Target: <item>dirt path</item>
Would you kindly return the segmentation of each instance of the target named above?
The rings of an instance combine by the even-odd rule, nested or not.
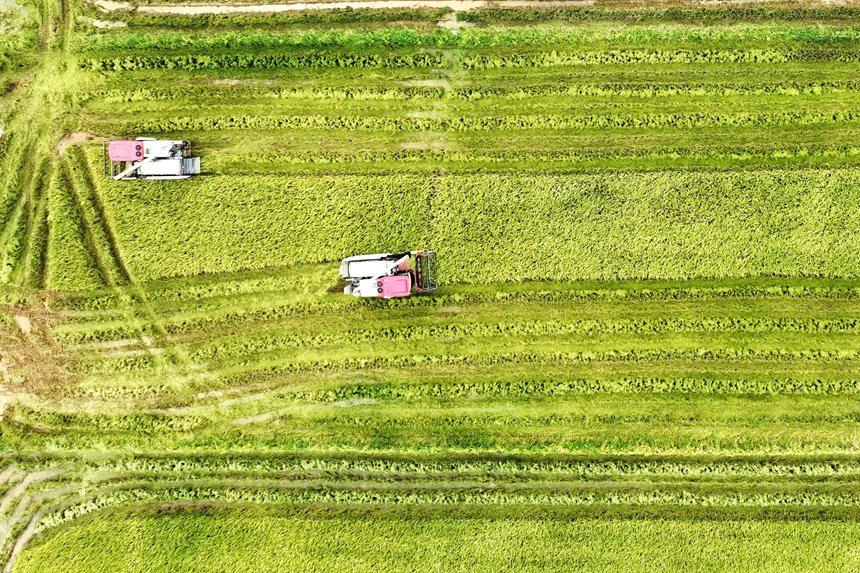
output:
[[[65,151],[69,146],[94,139],[95,135],[89,132],[81,131],[77,131],[75,132],[68,132],[58,141],[56,148],[58,155],[62,157],[65,153]]]
[[[32,518],[23,532],[18,538],[15,543],[3,570],[3,573],[11,573],[12,569],[17,558],[25,546],[34,534],[36,528],[44,513],[41,509]]]
[[[95,0],[95,4],[105,12],[133,8],[140,13],[188,15],[246,13],[271,13],[295,11],[337,9],[349,8],[356,9],[417,8],[437,8],[450,7],[457,13],[481,8],[552,7],[586,7],[598,5],[605,8],[632,8],[649,6],[653,8],[763,4],[771,6],[860,6],[860,0],[653,0],[644,2],[637,0],[444,0],[364,0],[290,2],[274,4],[227,4],[157,5],[138,5],[127,2],[116,2],[109,0]]]
[[[9,507],[14,499],[21,495],[27,488],[58,476],[69,471],[70,468],[62,468],[60,469],[52,469],[28,473],[22,481],[8,490],[0,501],[0,514],[4,513]]]
[[[484,0],[378,0],[360,1],[328,2],[309,2],[282,4],[244,5],[222,5],[218,4],[200,5],[160,5],[156,6],[144,5],[137,6],[136,11],[142,13],[195,15],[200,14],[261,13],[351,8],[355,9],[364,8],[374,9],[397,8],[438,8],[449,7],[457,12],[489,7],[490,3]],[[493,7],[503,8],[537,6],[544,7],[585,7],[594,5],[594,0],[551,0],[547,1],[531,0],[503,0],[491,3]],[[96,0],[96,5],[107,12],[122,9],[128,9],[132,7],[130,3],[105,0]]]

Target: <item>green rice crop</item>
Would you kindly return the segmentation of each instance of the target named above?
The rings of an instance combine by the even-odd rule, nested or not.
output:
[[[103,189],[108,218],[116,232],[120,253],[134,276],[143,281],[154,278],[290,265],[302,262],[317,262],[350,255],[353,249],[377,251],[382,243],[392,250],[406,250],[421,242],[426,213],[422,203],[428,181],[420,176],[393,177],[265,178],[253,177],[186,181],[179,185],[167,183],[128,184],[109,182]],[[209,238],[200,243],[195,235],[202,230]],[[177,216],[186,217],[186,224],[167,220]],[[174,257],[180,257],[183,268],[177,269]],[[159,202],[152,203],[153,192],[159,196]],[[143,242],[129,241],[134,236]],[[158,224],[152,216],[163,219]],[[198,226],[205,221],[206,229]]]
[[[623,173],[600,175],[505,175],[317,177],[235,177],[184,182],[180,185],[111,183],[103,187],[104,201],[123,258],[140,280],[338,260],[355,252],[397,251],[429,244],[440,253],[446,281],[479,283],[516,280],[735,277],[758,275],[848,277],[860,275],[850,238],[858,227],[854,210],[857,174],[855,170],[802,170],[792,171]]]
[[[146,570],[156,572],[192,567],[201,572],[231,570],[256,572],[329,569],[359,571],[400,571],[418,566],[432,566],[449,571],[569,571],[573,563],[589,569],[652,571],[656,562],[671,570],[708,571],[739,568],[748,571],[847,571],[856,565],[856,557],[843,549],[852,545],[858,529],[853,522],[687,521],[520,518],[404,516],[386,512],[354,516],[293,515],[261,510],[188,509],[167,511],[151,509],[109,514],[40,542],[23,555],[16,571],[45,573],[67,571],[70,566],[81,572],[110,570],[121,573]]]

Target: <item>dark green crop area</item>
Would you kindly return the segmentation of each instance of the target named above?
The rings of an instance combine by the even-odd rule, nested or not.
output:
[[[0,561],[10,573],[284,571],[850,571],[860,567],[856,543],[860,502],[860,214],[860,13],[857,8],[794,4],[705,7],[686,2],[636,9],[615,1],[584,8],[452,10],[409,8],[184,16],[49,0],[0,8]],[[422,248],[438,252],[441,289],[402,300],[360,300],[342,295],[337,262],[348,255]],[[189,139],[204,173],[184,181],[114,181],[104,177],[102,141],[139,137]]]

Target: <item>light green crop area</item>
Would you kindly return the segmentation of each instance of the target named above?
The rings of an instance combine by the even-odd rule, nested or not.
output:
[[[166,573],[180,570],[188,573],[314,571],[385,572],[418,571],[454,573],[596,571],[642,573],[657,571],[713,572],[718,571],[772,572],[845,572],[860,566],[856,543],[859,527],[854,523],[730,521],[712,522],[578,519],[574,520],[479,518],[401,517],[395,513],[384,517],[278,516],[263,512],[185,509],[168,511],[142,510],[129,515],[111,514],[60,533],[46,542],[34,544],[15,570],[21,573],[59,573],[63,572]]]
[[[103,188],[106,210],[123,257],[135,278],[142,280],[337,260],[356,252],[370,252],[382,245],[397,253],[417,244],[436,245],[449,283],[484,283],[510,280],[669,279],[773,275],[851,277],[860,274],[854,242],[860,232],[860,216],[854,207],[860,199],[860,172],[853,169],[826,171],[806,169],[794,171],[625,173],[550,175],[332,176],[239,176],[189,181],[180,185],[154,182],[141,185],[113,182]]]

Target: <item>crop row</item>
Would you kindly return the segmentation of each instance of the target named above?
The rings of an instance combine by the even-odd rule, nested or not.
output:
[[[343,312],[351,301],[339,301],[335,300],[315,303],[299,302],[290,302],[270,303],[258,308],[235,309],[231,307],[219,312],[198,313],[193,311],[188,314],[169,315],[159,321],[166,333],[174,335],[249,322],[258,322],[283,319],[289,317],[314,315],[319,316],[335,314]],[[80,323],[70,322],[56,326],[52,332],[55,341],[63,345],[74,345],[132,338],[141,332],[148,335],[155,333],[146,327],[141,330],[128,325],[125,320],[113,315],[97,315],[93,317],[82,317],[86,322]],[[91,311],[122,303],[112,296],[108,303],[99,297],[93,305],[82,302],[88,299],[79,298],[77,308],[85,307]],[[114,320],[98,321],[99,316],[108,316]],[[432,303],[427,299],[427,306]]]
[[[852,349],[836,350],[800,348],[774,348],[764,349],[721,347],[715,344],[694,349],[674,350],[659,348],[613,350],[568,350],[546,351],[538,349],[512,352],[497,352],[447,353],[441,348],[431,352],[405,354],[408,350],[393,351],[384,355],[342,358],[296,356],[283,351],[287,348],[302,350],[292,347],[279,346],[268,340],[263,343],[240,345],[231,352],[202,352],[201,359],[212,358],[210,366],[235,371],[266,373],[283,373],[349,371],[392,368],[409,368],[433,366],[490,366],[506,364],[549,365],[580,365],[600,363],[635,363],[664,361],[722,361],[828,363],[852,363],[860,359],[860,353]],[[158,362],[154,354],[141,350],[86,360],[86,371],[90,374],[109,374],[153,368]],[[842,388],[854,388],[855,380],[844,380],[837,382],[787,382],[795,387],[828,392]],[[673,380],[626,380],[623,386],[631,391],[642,391],[635,384],[641,384],[647,391],[674,390]],[[579,386],[601,388],[607,381],[581,381]],[[683,379],[679,383],[705,384],[709,387],[721,385],[712,381],[689,380]],[[751,387],[769,389],[768,383],[757,382]],[[176,362],[176,357],[167,355],[160,360]],[[249,356],[261,357],[260,362],[249,363]],[[775,381],[772,388],[779,388],[779,382]],[[611,386],[616,386],[616,382],[607,382]]]
[[[622,97],[641,98],[686,96],[692,97],[776,94],[789,96],[833,94],[860,91],[860,81],[848,80],[827,82],[791,82],[738,84],[734,83],[695,84],[691,83],[673,84],[637,83],[548,85],[508,88],[461,87],[450,90],[451,97],[467,100],[494,98],[516,100],[537,97]],[[211,87],[161,89],[157,88],[139,88],[131,90],[104,90],[89,92],[86,96],[110,103],[171,101],[195,98],[216,99],[251,99],[255,98],[374,101],[424,99],[441,99],[446,93],[446,89],[429,87],[343,88],[297,88],[277,89],[245,86],[222,89]]]
[[[179,131],[284,129],[322,129],[400,131],[439,131],[468,132],[498,130],[528,130],[533,129],[554,130],[595,129],[632,129],[777,126],[837,124],[858,121],[860,112],[850,110],[828,111],[805,111],[785,112],[689,113],[657,113],[637,115],[610,115],[598,114],[578,116],[544,115],[486,117],[435,118],[346,116],[255,116],[211,117],[176,117],[157,119],[132,119],[122,124],[124,130],[154,133]]]
[[[501,21],[511,21],[526,22],[563,20],[570,21],[630,21],[634,22],[649,21],[712,21],[739,20],[743,21],[782,20],[794,21],[809,20],[853,20],[860,19],[860,9],[846,6],[820,7],[777,7],[739,6],[723,6],[719,7],[669,8],[664,9],[652,8],[621,9],[613,8],[542,8],[538,9],[520,8],[487,8],[457,13],[458,21],[485,23]]]
[[[137,28],[197,28],[251,26],[281,26],[319,24],[331,25],[353,23],[398,22],[405,21],[416,22],[425,21],[434,23],[452,10],[448,7],[439,9],[401,8],[379,9],[348,9],[314,10],[294,13],[244,14],[200,14],[194,15],[150,14],[134,12],[113,11],[112,18],[126,23],[128,27]],[[95,17],[104,20],[105,14],[93,12]]]
[[[342,454],[334,455],[261,454],[200,456],[142,455],[125,457],[109,453],[97,461],[64,456],[54,460],[19,459],[1,469],[6,492],[23,484],[31,512],[41,500],[54,505],[58,500],[134,488],[157,490],[180,485],[191,488],[226,482],[240,488],[297,491],[366,489],[402,493],[483,491],[504,494],[587,493],[601,490],[624,495],[643,489],[651,494],[710,493],[724,498],[726,493],[808,493],[824,495],[853,490],[860,471],[856,458],[777,458],[769,457],[734,459],[659,459],[628,457],[583,458],[548,454],[541,457],[451,455],[441,456]]]
[[[860,52],[852,50],[840,49],[775,50],[763,49],[731,50],[708,49],[699,51],[685,50],[613,50],[597,52],[558,52],[554,50],[549,52],[505,55],[486,55],[464,56],[458,61],[463,68],[473,70],[504,68],[536,68],[566,66],[623,65],[662,64],[713,64],[736,63],[751,64],[755,63],[770,64],[792,62],[854,62],[860,60]]]
[[[86,366],[86,370],[88,374],[100,374],[129,371],[155,367],[157,361],[154,355],[145,351],[133,352],[135,353],[128,352],[118,356],[114,355],[95,361],[89,361]]]
[[[257,166],[271,172],[278,166],[305,165],[333,165],[355,163],[375,163],[396,162],[400,164],[417,163],[440,163],[463,164],[465,169],[470,164],[554,163],[554,168],[561,168],[563,164],[569,164],[625,158],[645,158],[657,160],[709,160],[730,159],[737,160],[794,158],[807,160],[818,159],[833,161],[860,158],[860,147],[852,145],[838,146],[828,146],[797,144],[793,146],[784,142],[767,144],[752,144],[742,146],[705,146],[664,148],[635,147],[603,149],[549,150],[523,151],[465,151],[444,149],[385,151],[358,151],[351,153],[321,151],[309,153],[291,153],[263,152],[244,155],[240,154],[210,159],[210,165],[215,165],[222,172],[231,172],[234,165]]]
[[[210,31],[202,34],[193,34],[165,32],[152,34],[126,33],[119,35],[102,34],[90,36],[82,41],[79,50],[86,52],[101,52],[121,50],[172,50],[183,48],[191,52],[220,52],[232,50],[243,50],[272,51],[296,48],[324,49],[341,48],[356,52],[367,49],[430,48],[453,47],[462,42],[461,37],[441,28],[432,28],[428,30],[415,30],[408,28],[382,28],[367,30],[327,30],[278,33],[255,31],[248,33],[237,33],[233,31],[219,34]]]
[[[439,293],[433,297],[418,297],[408,301],[385,301],[387,307],[431,307],[466,304],[471,305],[504,301],[519,304],[538,302],[562,303],[579,301],[612,300],[691,300],[745,297],[784,297],[846,298],[858,295],[856,288],[814,289],[810,288],[773,286],[756,288],[735,287],[693,288],[593,290],[571,288],[567,289],[529,291],[520,293],[475,291],[466,293]],[[353,308],[348,300],[329,300],[310,302],[273,302],[256,308],[235,308],[230,300],[225,301],[226,306],[222,309],[210,304],[210,310],[206,313],[176,311],[159,317],[159,322],[166,333],[176,335],[244,323],[272,321],[299,316],[320,316],[340,313]],[[128,325],[126,320],[112,314],[83,315],[77,320],[57,325],[53,330],[54,339],[63,346],[132,338],[140,331]],[[98,296],[94,304],[89,304],[86,298],[76,299],[75,308],[103,309],[111,306],[127,304],[116,295],[109,302]],[[144,334],[155,334],[144,329]]]
[[[101,99],[106,103],[168,101],[195,98],[238,100],[249,98],[347,100],[377,101],[421,99],[440,99],[445,93],[443,88],[423,87],[350,88],[333,88],[329,87],[276,89],[256,87],[240,87],[234,86],[227,89],[220,89],[211,87],[187,88],[140,88],[132,90],[105,90],[89,92],[88,97]]]
[[[777,332],[826,333],[860,333],[860,321],[853,319],[734,318],[720,318],[611,320],[576,320],[526,321],[490,323],[452,323],[441,325],[411,325],[372,329],[364,329],[330,333],[297,332],[293,330],[272,333],[268,332],[250,336],[213,339],[187,353],[192,360],[199,362],[271,351],[282,348],[305,348],[368,342],[438,339],[542,336],[578,334],[634,334],[728,332],[762,333]]]
[[[291,487],[285,484],[246,486],[240,482],[186,484],[173,484],[167,482],[156,486],[145,484],[118,486],[76,502],[61,510],[43,517],[36,531],[42,531],[74,520],[84,515],[109,508],[142,503],[191,501],[213,503],[256,504],[343,504],[396,505],[406,504],[435,505],[536,505],[559,506],[630,505],[669,505],[725,507],[738,506],[761,507],[776,506],[788,508],[794,506],[857,507],[858,501],[854,490],[818,491],[814,489],[795,492],[769,491],[730,491],[686,489],[626,491],[612,488],[563,491],[517,488],[484,488],[469,486],[448,489],[373,488],[361,483],[352,487],[319,485]]]
[[[451,90],[451,96],[462,99],[475,100],[490,98],[498,98],[518,100],[539,97],[628,97],[643,98],[684,96],[685,97],[759,95],[769,94],[782,95],[816,95],[860,91],[860,81],[852,80],[823,82],[805,82],[785,81],[769,83],[646,83],[578,84],[561,85],[555,84],[536,85],[525,87],[459,87]]]
[[[185,474],[191,475],[222,472],[245,472],[255,474],[277,474],[291,472],[342,472],[402,475],[453,476],[465,474],[494,474],[500,477],[526,475],[536,478],[554,476],[567,479],[601,478],[615,476],[632,476],[661,479],[668,477],[734,478],[738,477],[767,480],[778,477],[816,478],[855,478],[860,476],[860,461],[853,457],[818,458],[814,457],[789,458],[779,457],[710,458],[706,457],[663,458],[659,459],[605,456],[589,458],[545,455],[532,457],[510,456],[385,456],[366,454],[218,454],[207,454],[176,456],[169,454],[155,455],[115,456],[97,460],[74,461],[75,471],[85,475],[95,473],[171,473],[178,478]],[[69,463],[65,457],[54,460],[46,459],[35,464],[27,459],[16,460],[17,465],[35,471],[47,462]]]
[[[453,366],[489,366],[510,364],[545,365],[582,365],[602,363],[633,363],[667,361],[731,361],[785,363],[815,363],[854,364],[860,357],[860,352],[853,350],[832,351],[815,349],[801,350],[730,348],[701,348],[690,350],[645,349],[639,350],[579,351],[534,351],[469,354],[424,354],[375,356],[359,358],[340,358],[309,360],[299,360],[286,356],[280,356],[271,364],[264,360],[249,366],[246,360],[239,359],[231,368],[250,369],[256,374],[343,371],[396,368],[401,369],[420,367]],[[657,380],[668,391],[672,391],[672,380]],[[846,380],[844,386],[850,388],[855,387],[855,381]],[[586,381],[593,384],[596,390],[600,390],[602,383]],[[831,382],[819,381],[820,385],[826,388]],[[648,384],[655,380],[633,380]],[[222,363],[224,367],[230,368],[231,363]],[[844,383],[836,382],[837,387],[842,387]],[[655,391],[649,384],[648,391]]]
[[[73,428],[78,431],[87,430],[93,430],[107,432],[132,432],[144,435],[154,435],[172,432],[183,432],[204,426],[209,421],[202,417],[193,415],[174,415],[147,413],[135,413],[119,415],[88,413],[64,413],[60,412],[35,410],[17,407],[14,414],[18,422],[56,428]]]
[[[32,141],[23,134],[5,133],[0,138],[0,217],[3,221],[0,249],[0,283],[42,288],[43,252],[36,250],[44,248],[46,242],[47,222],[47,192],[52,164],[49,159],[33,154]],[[14,107],[4,110],[0,104],[0,122],[4,121],[3,112],[9,113]],[[2,33],[3,23],[0,17],[0,49],[3,42]],[[4,80],[0,79],[0,90]]]
[[[350,400],[405,400],[425,398],[452,399],[474,397],[503,397],[558,396],[589,394],[664,393],[742,395],[771,395],[775,394],[800,395],[854,395],[860,392],[860,380],[847,379],[813,379],[771,378],[765,379],[727,378],[657,377],[646,378],[614,377],[585,379],[570,375],[559,375],[510,380],[498,380],[442,383],[420,383],[401,385],[379,383],[347,385],[318,390],[299,390],[283,392],[283,397],[286,401],[317,404]]]
[[[860,287],[822,283],[818,284],[747,284],[708,286],[627,285],[620,283],[614,288],[591,288],[575,283],[555,283],[551,289],[545,282],[539,289],[515,290],[502,288],[486,289],[447,287],[430,297],[412,297],[408,299],[385,301],[386,306],[401,307],[469,305],[506,301],[519,304],[548,302],[559,303],[580,301],[661,300],[665,301],[743,298],[801,298],[846,299],[860,296]],[[325,299],[306,300],[280,304],[275,300],[263,307],[223,308],[208,302],[210,312],[203,316],[190,309],[191,314],[184,314],[180,308],[160,317],[168,333],[177,334],[247,321],[275,320],[287,317],[340,312],[349,307],[349,301]],[[114,322],[119,315],[104,311],[140,304],[139,300],[126,292],[109,294],[73,295],[53,302],[53,307],[65,310],[68,322],[54,328],[54,334],[62,344],[77,344],[125,337],[85,333],[89,325],[101,324],[95,329],[122,333],[122,322]],[[147,290],[147,300],[166,302],[197,301],[264,292],[276,299],[275,293],[290,293],[289,285],[277,277],[270,282],[266,280],[241,283],[224,280],[214,283]],[[232,307],[229,299],[224,303]]]
[[[222,52],[232,50],[276,51],[297,49],[341,49],[351,51],[404,48],[438,50],[493,50],[503,46],[514,46],[518,49],[527,46],[550,49],[581,47],[593,49],[595,45],[650,48],[663,45],[694,44],[698,47],[707,46],[717,51],[728,46],[756,44],[785,47],[787,43],[804,50],[836,47],[836,52],[860,39],[860,31],[853,27],[841,26],[834,27],[783,25],[735,27],[706,26],[696,27],[638,27],[634,28],[574,27],[557,29],[528,27],[482,28],[465,28],[455,32],[439,27],[429,29],[387,28],[356,30],[313,30],[226,32],[219,33],[209,30],[203,33],[163,31],[142,33],[125,30],[120,34],[94,34],[78,40],[76,50],[87,53],[158,50],[169,51],[182,49],[194,53]]]
[[[449,399],[484,397],[508,398],[548,396],[553,397],[605,394],[701,394],[755,396],[783,394],[787,395],[850,396],[860,394],[860,380],[849,378],[793,378],[771,377],[767,379],[752,377],[706,378],[659,376],[644,378],[632,376],[582,378],[575,375],[556,375],[541,377],[529,377],[512,381],[507,380],[477,381],[467,383],[453,382],[448,384],[430,383],[399,385],[378,383],[370,385],[358,384],[316,391],[294,391],[282,393],[281,399],[286,404],[319,404],[352,400]],[[103,381],[96,380],[78,390],[80,396],[99,399],[150,397],[170,394],[172,389],[162,385],[104,385]],[[248,373],[226,376],[221,380],[233,383],[261,382],[259,370]]]
[[[246,69],[305,68],[333,67],[340,68],[398,68],[421,67],[425,68],[440,67],[444,65],[444,58],[440,55],[424,53],[405,55],[343,54],[260,54],[183,55],[175,56],[131,56],[127,57],[83,60],[80,65],[82,69],[98,71],[164,70]]]
[[[748,50],[703,50],[698,52],[683,50],[617,50],[598,52],[556,52],[502,56],[479,55],[461,57],[460,64],[466,69],[477,69],[603,65],[614,64],[632,65],[651,64],[754,63],[817,62],[831,61],[854,62],[860,59],[860,52],[844,50],[804,50],[788,51],[752,49]],[[329,67],[346,68],[397,68],[420,67],[424,68],[443,67],[447,65],[442,54],[421,53],[405,55],[345,54],[283,54],[236,54],[157,56],[131,56],[115,58],[93,58],[81,61],[81,68],[96,71],[125,71],[158,69],[173,70],[309,68]]]

